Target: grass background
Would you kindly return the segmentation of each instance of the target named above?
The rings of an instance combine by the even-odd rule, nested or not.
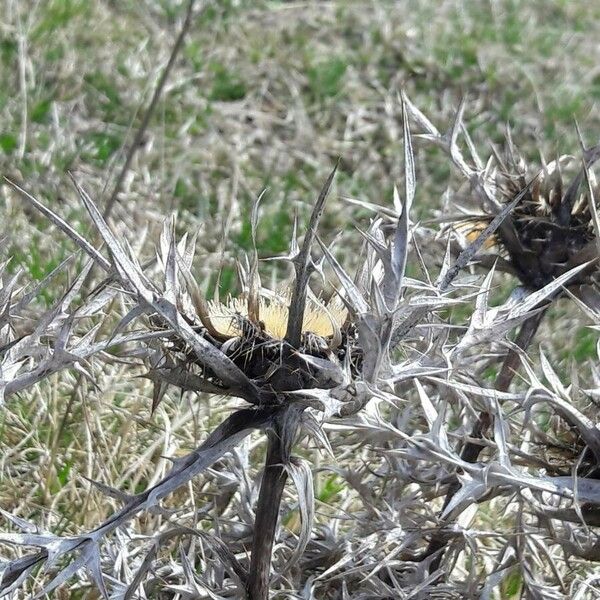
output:
[[[358,215],[337,199],[341,194],[379,202],[389,199],[400,174],[401,138],[399,133],[397,91],[402,87],[413,101],[442,128],[448,125],[461,97],[468,96],[467,120],[472,134],[486,157],[490,142],[501,143],[508,123],[524,156],[535,158],[540,147],[547,157],[578,150],[574,122],[578,120],[590,145],[599,137],[600,124],[596,108],[600,95],[600,78],[594,50],[600,7],[590,2],[486,2],[234,2],[230,0],[209,5],[195,18],[184,48],[138,153],[121,197],[124,212],[156,220],[176,209],[187,225],[208,230],[200,239],[208,250],[221,249],[221,232],[225,232],[227,252],[250,247],[249,204],[265,187],[267,191],[258,243],[265,255],[286,251],[295,210],[303,217],[338,155],[342,161],[326,226],[334,231]],[[124,155],[170,52],[186,2],[95,2],[72,0],[27,3],[6,0],[0,40],[2,68],[0,92],[0,169],[38,193],[76,221],[80,214],[64,173],[69,169],[84,180],[100,204],[109,195]],[[450,179],[447,161],[424,143],[417,148],[420,192],[415,210],[424,216],[440,205],[440,197]],[[16,257],[38,279],[65,252],[59,239],[50,254],[40,252],[40,239],[31,245],[22,244],[22,231],[13,225],[23,211],[18,202],[8,204],[3,196]]]
[[[402,138],[397,92],[400,88],[440,128],[448,127],[462,96],[468,97],[466,122],[484,158],[492,143],[501,144],[508,124],[517,145],[526,158],[578,152],[575,119],[590,146],[600,138],[600,70],[596,46],[600,35],[600,4],[583,0],[542,1],[252,2],[225,0],[198,10],[183,49],[135,158],[113,215],[121,233],[150,255],[165,216],[176,210],[180,230],[198,232],[197,278],[211,291],[220,272],[221,294],[235,290],[235,260],[251,247],[249,217],[252,200],[266,188],[257,242],[263,258],[287,251],[295,213],[304,222],[322,184],[338,157],[342,159],[321,232],[328,241],[340,230],[367,223],[368,213],[343,201],[343,195],[391,205],[393,184],[401,182]],[[66,173],[72,171],[101,206],[106,202],[155,85],[167,61],[187,5],[176,1],[49,0],[45,2],[3,0],[0,23],[0,173],[19,182],[85,233],[90,229]],[[92,526],[112,508],[78,478],[82,474],[128,491],[141,490],[162,475],[169,464],[162,457],[190,447],[220,419],[227,406],[200,406],[189,396],[169,398],[152,419],[149,414],[151,388],[132,379],[126,364],[98,371],[99,391],[85,386],[73,395],[73,374],[54,376],[31,393],[11,400],[11,410],[0,413],[0,506],[59,530]],[[13,255],[12,270],[23,269],[29,278],[39,281],[74,248],[4,185],[0,193],[0,233],[4,256]],[[561,303],[540,338],[567,373],[572,359],[580,363],[596,355],[597,333],[586,328],[572,305]],[[440,150],[416,141],[418,190],[414,218],[437,216],[445,190],[459,183]],[[317,474],[317,495],[324,508],[348,492],[339,476]],[[140,518],[139,528],[152,530],[158,517]],[[278,280],[287,274],[269,265],[266,275]],[[555,344],[556,327],[567,333],[567,343]],[[351,267],[354,253],[340,247],[341,256]],[[39,301],[52,302],[52,288]],[[58,280],[57,296],[66,282]]]

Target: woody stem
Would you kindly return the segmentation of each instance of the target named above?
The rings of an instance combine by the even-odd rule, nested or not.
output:
[[[256,511],[250,568],[249,574],[246,586],[248,600],[268,600],[271,561],[272,551],[282,497],[287,477],[286,466],[289,461],[292,445],[297,433],[303,408],[290,403],[282,412],[271,431],[267,433],[268,439],[267,454]]]

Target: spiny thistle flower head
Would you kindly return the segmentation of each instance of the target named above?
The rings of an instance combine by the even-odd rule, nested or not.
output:
[[[507,205],[520,195],[520,199],[494,235],[485,242],[483,250],[507,259],[511,270],[526,288],[534,290],[541,288],[569,270],[598,258],[597,233],[594,226],[595,203],[599,190],[596,179],[590,168],[600,155],[598,146],[586,151],[581,159],[566,154],[540,167],[527,163],[514,147],[509,137],[504,157],[495,152],[494,164],[487,174],[490,185],[501,205]],[[458,223],[454,228],[471,243],[487,227],[495,215],[483,214]],[[571,285],[585,283],[596,266],[591,265],[571,281]]]
[[[345,359],[355,372],[360,359],[360,351],[356,346],[355,332],[348,318],[348,312],[339,297],[326,302],[311,294],[303,301],[303,311],[299,342],[293,347],[288,340],[290,316],[294,300],[290,291],[274,292],[263,288],[256,294],[247,288],[237,297],[230,296],[226,301],[206,300],[200,297],[194,284],[193,301],[195,312],[190,319],[190,324],[198,323],[203,336],[248,377],[262,389],[263,396],[268,396],[267,403],[274,402],[280,392],[318,387],[333,387],[343,380],[342,364]],[[205,367],[179,343],[172,348],[180,354],[171,354],[170,361],[175,355],[182,370],[196,372],[209,381],[225,389],[217,371]]]

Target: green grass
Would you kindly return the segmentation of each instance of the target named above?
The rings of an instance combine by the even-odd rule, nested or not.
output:
[[[340,480],[339,476],[334,474],[326,478],[324,482],[321,484],[320,489],[317,495],[317,499],[322,502],[327,503],[333,502],[336,496],[348,486],[344,481]]]
[[[86,137],[85,142],[87,142],[84,147],[82,154],[84,158],[91,161],[95,161],[100,165],[105,165],[113,155],[122,146],[122,139],[115,135],[103,132],[90,132]]]
[[[307,69],[308,85],[308,94],[317,101],[322,101],[328,98],[333,98],[337,97],[342,93],[344,82],[344,78],[347,68],[347,62],[342,58],[338,57],[334,57],[324,61],[320,61]]]
[[[5,154],[9,155],[13,153],[18,144],[18,141],[16,136],[12,134],[8,133],[0,134],[0,148]]]
[[[211,91],[209,97],[211,100],[227,102],[241,100],[247,95],[247,85],[239,74],[230,70],[222,64],[215,63],[209,66],[213,76],[213,82]]]
[[[576,362],[581,363],[587,360],[594,359],[596,356],[598,337],[598,332],[585,327],[586,328],[579,328],[575,333],[574,339],[575,341],[575,345],[572,351],[565,352],[565,358],[572,357]]]

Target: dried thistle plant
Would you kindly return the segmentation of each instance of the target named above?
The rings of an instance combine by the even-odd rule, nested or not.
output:
[[[535,446],[540,437],[535,408],[543,405],[575,431],[582,464],[600,460],[600,430],[575,404],[548,360],[542,356],[543,381],[525,359],[523,389],[484,385],[481,375],[517,326],[526,331],[548,301],[589,267],[586,262],[556,273],[527,295],[490,307],[493,269],[480,282],[460,273],[529,201],[533,183],[517,184],[507,203],[499,201],[485,170],[467,164],[455,143],[462,126],[462,108],[449,136],[434,136],[433,126],[403,97],[404,194],[396,194],[392,232],[376,217],[365,232],[360,272],[351,277],[316,232],[336,169],[322,187],[301,245],[294,236],[287,259],[296,274],[290,291],[267,290],[261,284],[257,251],[241,271],[242,295],[224,302],[206,300],[193,276],[194,240],[186,236],[177,242],[173,220],[166,222],[154,270],[143,267],[127,243],[119,239],[83,188],[74,183],[107,252],[96,249],[64,221],[16,185],[12,185],[76,243],[106,275],[88,296],[78,297],[91,261],[56,305],[39,319],[33,330],[16,334],[18,314],[38,292],[18,290],[18,277],[2,277],[0,370],[5,401],[55,371],[74,367],[93,380],[90,357],[101,360],[106,349],[118,347],[120,357],[144,366],[154,384],[153,409],[158,411],[168,386],[246,401],[220,423],[194,451],[175,459],[167,475],[134,496],[95,481],[98,490],[123,506],[93,529],[68,536],[45,530],[16,514],[2,513],[15,531],[0,533],[0,542],[14,549],[0,565],[0,594],[18,594],[26,588],[42,598],[83,570],[104,598],[194,597],[267,599],[271,590],[292,598],[489,597],[510,574],[518,570],[523,591],[533,597],[562,597],[569,563],[559,553],[594,561],[599,538],[581,518],[597,519],[600,489],[590,470],[570,471],[567,464],[551,465]],[[415,195],[414,157],[408,123],[409,112],[449,153],[493,212],[481,234],[452,262],[448,254],[436,278],[422,262],[423,282],[404,276],[410,248],[420,257],[409,212]],[[308,434],[337,456],[339,465],[325,467],[343,479],[352,491],[327,521],[316,514],[312,464],[294,444]],[[200,474],[232,490],[208,531],[199,525],[210,513],[194,503],[169,501]],[[254,431],[267,433],[267,449],[258,497],[253,501],[239,449]],[[293,536],[279,527],[288,476],[295,486],[299,523]],[[311,276],[327,269],[339,282],[338,296],[325,303],[311,292]],[[473,304],[468,326],[457,330],[442,320],[445,308],[457,304]],[[473,518],[486,510],[512,521],[512,531],[503,537]],[[161,527],[142,536],[131,525],[136,515],[153,512],[165,517]],[[116,325],[105,314],[117,298],[126,309]],[[252,213],[252,238],[256,238],[258,201]]]
[[[259,279],[256,251],[247,277],[244,310],[236,310],[240,300],[224,305],[206,302],[190,272],[193,252],[185,239],[176,244],[173,221],[165,231],[159,259],[164,278],[160,287],[148,278],[129,249],[118,240],[87,193],[75,182],[81,199],[110,252],[107,260],[60,218],[20,188],[12,185],[74,240],[101,267],[124,288],[125,297],[134,304],[117,329],[146,313],[151,326],[146,336],[162,338],[164,345],[157,350],[149,346],[150,377],[158,381],[153,408],[158,406],[162,381],[185,388],[243,398],[255,408],[239,410],[224,421],[198,450],[177,461],[167,477],[145,492],[124,500],[125,507],[92,532],[72,540],[37,534],[10,534],[3,540],[41,547],[42,551],[7,565],[3,576],[2,590],[14,589],[33,567],[75,552],[79,556],[46,585],[39,594],[48,594],[85,565],[103,594],[109,597],[101,569],[100,542],[138,512],[156,506],[160,500],[218,459],[254,429],[268,430],[268,445],[266,462],[257,509],[251,562],[248,571],[231,558],[250,599],[268,597],[271,552],[286,475],[291,470],[298,485],[306,470],[294,471],[291,450],[305,409],[314,403],[304,392],[314,388],[323,391],[343,387],[345,397],[332,412],[357,412],[369,399],[368,385],[376,392],[377,375],[387,356],[394,314],[399,300],[408,242],[408,209],[414,193],[414,177],[409,135],[406,128],[407,166],[407,203],[393,245],[376,247],[384,266],[386,277],[382,286],[375,280],[369,281],[370,290],[364,297],[323,245],[323,250],[342,280],[349,296],[340,296],[353,318],[333,302],[329,307],[310,295],[308,281],[316,266],[310,253],[335,168],[320,193],[301,249],[293,239],[289,260],[294,264],[296,275],[287,310],[276,296],[265,302]],[[78,363],[86,355],[78,356],[71,347],[66,353],[70,360],[57,364],[55,350],[51,357],[57,368]],[[80,287],[75,287],[54,312],[65,312]],[[298,556],[308,541],[311,523],[305,523]],[[285,318],[285,334],[281,336],[283,323],[273,324],[273,315]],[[107,344],[127,342],[115,332]],[[252,216],[252,232],[257,228],[258,202]],[[66,346],[70,332],[69,328],[61,335],[62,347]],[[71,327],[78,315],[74,313],[65,319]],[[327,403],[321,394],[316,403],[323,408]],[[229,312],[230,323],[223,325],[224,312]],[[118,292],[104,285],[109,297]],[[366,381],[362,388],[355,385],[355,379]],[[94,338],[97,327],[84,337]],[[49,542],[55,546],[52,552],[46,547]]]

